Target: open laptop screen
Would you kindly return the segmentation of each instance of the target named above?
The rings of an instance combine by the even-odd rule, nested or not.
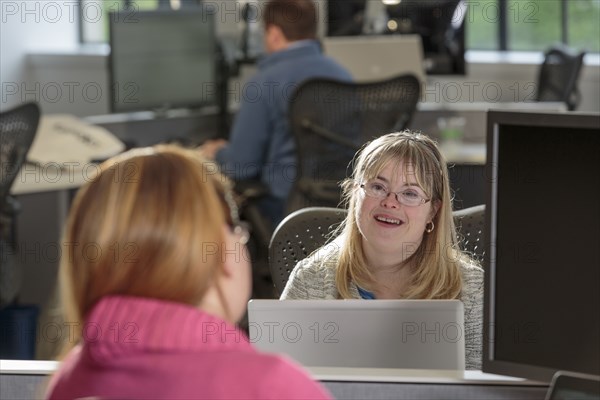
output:
[[[250,341],[263,351],[286,354],[305,366],[319,367],[404,368],[411,369],[465,370],[464,315],[463,303],[458,300],[381,300],[375,301],[353,300],[251,300],[248,305],[249,331]]]
[[[416,35],[397,35],[395,36],[373,36],[348,38],[344,37],[325,38],[322,42],[325,54],[331,57],[348,69],[357,82],[362,82],[382,80],[403,74],[414,74],[421,83],[425,83],[425,73],[423,65],[423,55],[420,36]]]

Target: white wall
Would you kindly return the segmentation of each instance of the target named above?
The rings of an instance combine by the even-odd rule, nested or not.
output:
[[[62,0],[58,1],[38,0],[32,1],[0,0],[0,77],[1,87],[0,112],[28,100],[40,100],[42,88],[42,83],[31,77],[28,69],[27,54],[40,50],[49,51],[57,51],[74,48],[78,45],[76,9],[77,0]]]

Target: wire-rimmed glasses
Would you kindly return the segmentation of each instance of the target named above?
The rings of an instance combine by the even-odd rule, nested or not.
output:
[[[391,192],[383,183],[375,181],[369,181],[360,185],[360,186],[368,196],[380,199],[388,198],[389,194],[393,194],[398,202],[406,206],[413,207],[419,206],[432,200],[427,198],[418,190],[411,187],[406,188],[398,192]]]

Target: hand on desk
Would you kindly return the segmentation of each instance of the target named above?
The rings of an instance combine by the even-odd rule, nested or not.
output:
[[[216,139],[214,140],[210,140],[206,142],[202,145],[197,148],[203,156],[209,159],[214,159],[216,154],[221,148],[225,147],[229,143],[223,139]]]

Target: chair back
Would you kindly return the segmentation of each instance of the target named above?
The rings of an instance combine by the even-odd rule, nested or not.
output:
[[[478,205],[453,212],[453,216],[457,231],[460,248],[481,264],[485,254],[484,237],[485,205]]]
[[[577,86],[579,76],[582,68],[585,52],[581,52],[577,53],[571,49],[562,45],[552,46],[546,53],[544,61],[540,68],[538,78],[538,86],[536,100],[542,102],[564,102],[569,110],[576,109],[580,101],[580,95]]]
[[[277,227],[272,237],[269,247],[269,266],[277,296],[281,294],[295,265],[332,239],[331,234],[346,217],[347,210],[343,209],[326,207],[308,207],[296,211],[286,217]],[[458,232],[460,248],[476,260],[482,262],[484,254],[483,240],[485,205],[480,205],[454,212],[453,216]]]
[[[343,82],[330,79],[311,79],[301,84],[295,92],[290,102],[289,115],[290,127],[296,143],[297,169],[295,182],[288,199],[288,212],[308,206],[337,207],[340,203],[340,189],[339,184],[347,175],[347,168],[357,151],[367,142],[384,134],[405,129],[408,124],[416,108],[420,93],[419,81],[414,75],[406,74],[382,81],[366,83]]]
[[[347,212],[343,209],[324,207],[308,207],[296,211],[287,216],[278,226],[275,230],[269,245],[269,267],[277,295],[281,294],[293,269],[298,262],[326,243],[331,233],[344,219]]]
[[[19,209],[18,202],[10,196],[10,189],[20,170],[35,136],[39,121],[40,113],[39,107],[34,103],[29,103],[0,114],[0,256],[0,308],[14,301],[20,289],[22,278],[22,273],[19,267],[15,253],[16,233],[14,218]]]
[[[35,136],[40,116],[40,110],[36,103],[28,103],[8,111],[0,113],[0,164],[3,168],[0,168],[0,211],[4,208],[5,203],[11,187],[25,160],[27,154]]]

